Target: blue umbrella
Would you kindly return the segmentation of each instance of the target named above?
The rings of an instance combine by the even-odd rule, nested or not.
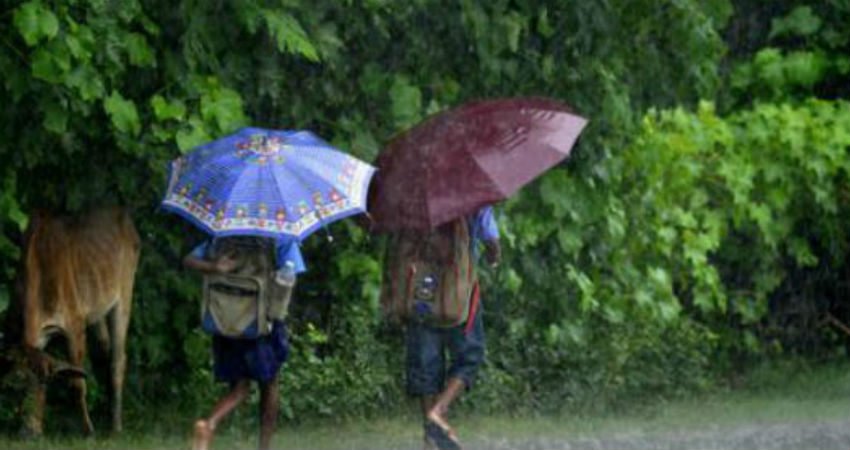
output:
[[[368,187],[375,170],[372,166],[331,146],[309,131],[269,130],[257,128],[244,128],[231,135],[202,145],[172,162],[167,191],[161,206],[182,216],[214,236],[243,235],[289,236],[300,240],[324,225],[354,214],[365,212]]]

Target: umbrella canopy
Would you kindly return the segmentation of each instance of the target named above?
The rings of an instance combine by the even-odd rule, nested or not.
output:
[[[173,161],[166,194],[161,206],[182,216],[214,236],[239,235],[265,235],[275,237],[287,236],[302,239],[323,225],[345,217],[365,211],[367,190],[375,168],[331,146],[309,131],[268,130],[257,128],[243,128],[236,133],[200,146]]]
[[[510,98],[471,102],[428,119],[394,139],[379,155],[376,164],[379,170],[372,184],[370,196],[370,211],[377,228],[385,230],[405,228],[424,229],[433,227],[473,212],[482,206],[506,199],[524,185],[568,156],[573,145],[588,121],[573,113],[570,107],[556,100],[544,98]]]

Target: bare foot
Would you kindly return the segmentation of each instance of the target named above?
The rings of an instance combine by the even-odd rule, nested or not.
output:
[[[446,429],[432,420],[427,420],[429,421],[425,424],[426,442],[435,446],[440,450],[463,450],[456,436],[450,428]]]
[[[192,450],[207,450],[209,446],[213,433],[212,429],[207,421],[208,420],[200,419],[195,422],[193,430]]]
[[[457,437],[454,431],[448,423],[436,409],[432,409],[427,415],[427,419],[432,422],[433,422],[445,431],[453,440],[457,440]]]
[[[460,448],[458,437],[454,430],[442,416],[437,408],[434,408],[428,412],[426,419],[434,424],[441,429],[452,443],[449,444],[449,448]],[[443,448],[439,442],[434,442],[441,448]]]
[[[437,450],[438,448],[436,444],[426,435],[424,438],[423,446],[423,450]]]

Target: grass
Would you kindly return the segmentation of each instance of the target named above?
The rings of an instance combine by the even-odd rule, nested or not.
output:
[[[734,389],[727,388],[686,400],[648,405],[640,405],[618,414],[603,416],[598,415],[524,418],[513,418],[507,413],[501,417],[458,417],[452,421],[464,437],[473,439],[484,436],[517,439],[539,436],[572,438],[631,433],[646,433],[705,429],[715,427],[733,427],[741,424],[804,423],[845,420],[850,416],[850,365],[843,363],[814,367],[799,363],[775,363],[757,369],[743,377],[743,384]],[[282,426],[275,438],[275,448],[317,449],[419,448],[421,433],[415,411],[411,408],[409,414],[371,421],[314,422],[306,425]],[[0,448],[33,449],[106,449],[121,448],[144,449],[175,449],[188,447],[188,430],[193,418],[181,416],[176,410],[159,414],[170,419],[153,423],[149,432],[133,430],[116,438],[81,439],[57,436],[24,442],[10,437],[0,438]],[[253,449],[256,445],[256,429],[246,423],[243,413],[222,427],[213,447],[219,449]],[[175,428],[186,431],[174,433]]]

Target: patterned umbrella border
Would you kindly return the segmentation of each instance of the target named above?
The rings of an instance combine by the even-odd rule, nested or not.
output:
[[[242,219],[226,218],[227,223],[217,227],[213,225],[216,221],[213,214],[205,210],[204,206],[185,197],[179,196],[171,192],[177,177],[174,165],[179,164],[178,160],[171,162],[169,173],[168,194],[161,204],[162,208],[180,215],[206,232],[215,236],[248,235],[261,235],[273,237],[284,235],[291,236],[301,241],[323,225],[367,211],[368,188],[377,168],[351,157],[357,161],[357,168],[353,176],[354,195],[333,202],[324,204],[320,216],[315,209],[294,222],[285,220],[281,222],[274,219],[246,218]],[[357,202],[350,201],[353,196]]]

